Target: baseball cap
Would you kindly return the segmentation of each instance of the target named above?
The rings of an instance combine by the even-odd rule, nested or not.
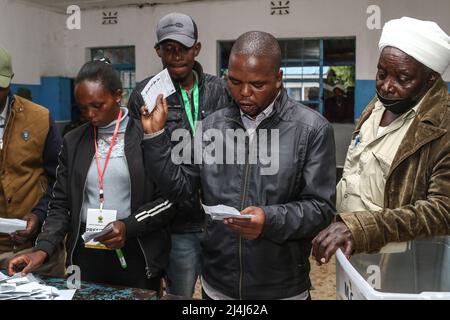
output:
[[[198,38],[198,34],[197,27],[195,23],[191,17],[185,14],[179,13],[171,13],[161,18],[157,25],[157,45],[166,40],[171,40],[176,41],[189,48],[190,48],[194,45]]]
[[[12,70],[11,57],[9,53],[4,49],[0,47],[0,86],[1,88],[5,88],[9,87],[10,84],[12,79],[13,74]]]

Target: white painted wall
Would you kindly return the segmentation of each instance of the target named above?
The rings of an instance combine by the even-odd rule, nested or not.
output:
[[[197,23],[199,30],[199,37],[203,47],[199,59],[207,72],[215,74],[217,66],[217,41],[234,39],[245,31],[252,30],[261,30],[269,32],[279,38],[326,37],[356,36],[356,65],[357,79],[374,79],[379,52],[377,46],[381,30],[369,30],[366,25],[367,16],[366,9],[371,4],[379,5],[381,9],[382,26],[388,20],[406,15],[422,19],[434,20],[448,33],[450,33],[450,0],[433,0],[426,2],[419,0],[297,0],[291,1],[290,15],[280,16],[270,16],[270,0],[244,0],[240,1],[216,1],[208,3],[198,2],[156,6],[141,8],[119,8],[119,24],[112,26],[101,26],[101,10],[82,12],[82,31],[68,31],[68,75],[73,76],[86,58],[85,48],[101,46],[136,45],[137,80],[141,79],[160,70],[160,62],[153,50],[155,39],[155,29],[157,22],[164,14],[174,11],[182,12],[191,15]],[[450,82],[450,70],[443,77]]]
[[[64,60],[66,55],[64,30],[65,26],[65,18],[63,15],[47,11],[39,8],[27,6],[21,2],[9,0],[0,0],[0,45],[12,54],[13,68],[15,75],[13,82],[16,83],[39,84],[41,76],[46,76],[59,75],[65,71]]]
[[[12,53],[16,75],[15,82],[20,83],[38,84],[40,77],[56,75],[74,77],[81,66],[88,59],[87,48],[106,46],[134,45],[136,49],[137,81],[160,70],[161,66],[153,48],[155,41],[155,29],[157,22],[164,14],[174,11],[183,12],[192,16],[198,24],[200,40],[203,46],[202,51],[198,59],[209,73],[215,74],[217,66],[217,41],[234,39],[245,31],[252,30],[261,30],[269,32],[280,38],[327,37],[356,36],[356,65],[357,79],[374,79],[378,54],[377,43],[382,30],[369,30],[366,26],[367,15],[366,10],[370,3],[381,6],[382,22],[405,15],[436,21],[446,32],[450,34],[450,0],[444,0],[368,0],[291,0],[290,15],[280,16],[270,16],[270,0],[253,0],[198,2],[162,5],[141,8],[119,8],[119,25],[101,25],[102,10],[83,11],[81,18],[81,30],[68,31],[65,27],[66,16],[39,8],[27,6],[18,1],[8,0],[0,0],[0,44]],[[450,69],[444,76],[445,80],[450,81]]]

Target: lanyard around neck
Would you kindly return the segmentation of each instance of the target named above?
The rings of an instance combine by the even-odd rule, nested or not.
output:
[[[101,165],[98,152],[97,133],[98,128],[94,127],[94,138],[95,154],[97,165],[98,172],[99,188],[100,211],[103,209],[104,199],[103,178],[112,152],[113,146],[115,142],[117,134],[119,130],[119,127],[122,114],[122,110],[120,109],[115,128],[109,148],[107,154],[104,165],[103,170],[101,169]]]
[[[186,114],[191,128],[194,135],[195,135],[195,131],[198,119],[199,104],[199,100],[198,85],[197,80],[195,80],[193,91],[194,116],[193,117],[189,99],[186,90],[183,88],[181,88],[181,91],[183,99]]]

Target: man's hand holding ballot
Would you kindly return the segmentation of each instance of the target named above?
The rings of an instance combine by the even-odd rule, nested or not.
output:
[[[230,218],[225,218],[224,223],[232,230],[238,233],[246,239],[251,240],[257,239],[261,234],[265,223],[266,217],[264,212],[262,208],[250,206],[241,211],[241,215],[252,215],[251,219],[243,219],[238,216]]]
[[[121,221],[115,221],[110,224],[112,226],[110,231],[106,234],[94,239],[94,240],[99,242],[106,246],[109,249],[117,249],[121,248],[125,245],[126,235],[126,229],[125,224]]]

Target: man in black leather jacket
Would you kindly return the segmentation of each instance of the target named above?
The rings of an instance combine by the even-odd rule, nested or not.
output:
[[[200,182],[203,203],[210,206],[222,204],[237,208],[241,214],[253,215],[252,219],[230,218],[220,221],[208,219],[203,246],[203,267],[202,282],[204,298],[221,299],[308,299],[310,286],[308,258],[310,254],[311,239],[331,222],[334,215],[335,181],[335,158],[333,128],[321,115],[289,98],[282,86],[281,53],[277,40],[269,34],[262,32],[247,32],[238,38],[231,51],[227,84],[235,103],[208,116],[202,123],[203,157],[216,141],[226,141],[225,146],[215,147],[215,155],[226,152],[227,163],[204,158],[202,164],[188,164],[176,165],[172,160],[169,145],[170,137],[164,127],[169,111],[166,102],[159,96],[155,110],[149,115],[143,108],[144,148],[147,168],[154,172],[164,195],[170,199],[180,199],[188,197]],[[231,133],[236,134],[245,130],[248,135],[243,145],[227,138]],[[261,150],[268,149],[267,140],[270,145],[270,164],[261,155]],[[252,145],[260,154],[256,162],[252,157]]]
[[[209,114],[229,104],[231,100],[227,90],[225,81],[217,77],[204,73],[201,64],[195,60],[201,49],[201,44],[198,40],[197,27],[192,18],[186,15],[177,13],[171,13],[161,18],[157,27],[157,43],[155,47],[157,55],[161,58],[162,65],[167,69],[177,91],[167,98],[169,109],[169,114],[166,125],[166,130],[171,133],[177,129],[184,128],[193,133],[188,117],[189,112],[193,118],[203,119]],[[201,271],[201,252],[200,241],[203,235],[205,220],[205,215],[201,207],[198,192],[192,192],[189,198],[184,201],[178,201],[174,206],[176,214],[170,225],[172,245],[169,268],[167,274],[167,290],[170,294],[187,297],[192,297],[196,281]],[[149,77],[138,84],[131,96],[128,106],[131,115],[139,119],[140,115],[139,110],[144,104],[141,92],[153,77]],[[183,91],[190,97],[188,103],[183,98]],[[196,101],[194,91],[196,85],[198,89],[198,101]],[[195,114],[195,107],[199,108]]]

